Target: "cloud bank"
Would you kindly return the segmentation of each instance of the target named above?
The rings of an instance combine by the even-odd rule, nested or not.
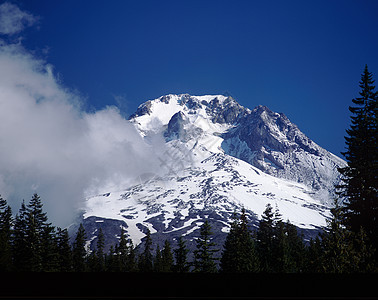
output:
[[[147,173],[156,173],[159,169],[159,163],[154,158],[154,148],[146,144],[129,121],[123,118],[118,108],[113,106],[89,114],[81,109],[82,100],[78,95],[64,87],[54,76],[52,66],[32,55],[19,44],[7,44],[3,42],[0,47],[0,194],[10,202],[14,213],[17,213],[22,200],[28,201],[34,192],[38,193],[42,199],[50,220],[57,226],[67,226],[71,222],[75,212],[83,205],[85,197],[124,188],[133,183],[138,176]],[[1,20],[0,30],[13,35],[20,28],[20,22],[28,17],[9,7],[11,21]],[[3,3],[0,7],[0,12],[6,9]],[[7,28],[8,23],[13,25]],[[14,16],[18,14],[18,19]]]

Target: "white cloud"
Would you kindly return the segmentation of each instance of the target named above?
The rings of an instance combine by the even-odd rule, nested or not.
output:
[[[147,145],[138,134],[132,124],[123,118],[117,107],[109,107],[93,113],[86,113],[80,109],[81,100],[79,96],[63,87],[55,78],[51,67],[43,61],[35,58],[19,45],[1,45],[0,51],[0,194],[9,200],[15,213],[17,213],[22,199],[29,200],[34,192],[40,194],[50,219],[55,225],[64,226],[71,220],[74,211],[81,205],[86,196],[127,187],[135,178],[144,173],[157,173],[159,169],[159,161],[154,160],[153,147]]]
[[[22,11],[15,5],[8,2],[6,2],[0,5],[0,34],[12,35],[16,34],[20,32],[25,28],[33,25],[37,22],[38,18],[26,12]]]

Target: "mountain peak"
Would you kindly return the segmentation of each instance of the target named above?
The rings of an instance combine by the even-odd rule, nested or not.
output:
[[[235,210],[245,207],[253,223],[258,225],[258,218],[262,213],[266,203],[275,203],[284,217],[297,226],[313,230],[324,225],[335,184],[339,181],[338,167],[344,166],[345,162],[320,147],[305,135],[282,113],[274,112],[264,105],[260,105],[251,110],[240,105],[231,96],[219,95],[192,96],[188,94],[169,94],[146,102],[139,106],[135,114],[130,117],[130,121],[145,140],[152,143],[154,136],[158,135],[164,138],[167,152],[156,154],[156,159],[166,163],[158,176],[120,192],[111,191],[103,196],[89,198],[84,220],[92,233],[94,226],[105,226],[115,234],[119,234],[119,226],[123,226],[136,244],[140,242],[147,228],[161,241],[167,238],[173,241],[180,236],[186,236],[189,246],[198,235],[201,219],[208,218],[218,237],[224,237],[230,226],[226,226]]]

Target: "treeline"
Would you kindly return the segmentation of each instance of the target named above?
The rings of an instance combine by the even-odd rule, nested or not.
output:
[[[181,236],[176,248],[172,249],[170,243],[166,240],[162,249],[157,245],[153,250],[153,242],[149,230],[146,235],[143,248],[137,251],[132,242],[121,228],[118,243],[105,253],[105,240],[101,227],[98,231],[95,250],[89,251],[84,227],[81,223],[71,246],[67,230],[52,226],[43,210],[40,197],[35,193],[28,204],[22,203],[18,214],[13,219],[11,209],[0,196],[0,271],[55,272],[174,272],[183,273],[187,272],[210,273],[220,272],[245,273],[335,273],[374,272],[378,271],[374,255],[375,251],[367,241],[367,237],[363,229],[358,234],[354,234],[346,229],[341,222],[341,209],[337,204],[332,211],[332,217],[326,229],[315,239],[306,244],[294,225],[283,221],[277,207],[274,212],[272,206],[268,204],[260,220],[258,229],[254,231],[250,230],[245,209],[239,214],[235,213],[225,243],[220,247],[212,241],[211,227],[206,219],[200,230],[200,234],[196,241],[196,248],[193,252],[193,261],[188,261],[189,250],[186,246],[186,242]],[[220,256],[214,254],[221,250]]]

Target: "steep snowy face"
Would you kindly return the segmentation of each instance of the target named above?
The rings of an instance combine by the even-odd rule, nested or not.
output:
[[[311,188],[318,193],[319,198],[325,203],[329,202],[333,196],[334,186],[339,180],[339,173],[336,168],[346,165],[344,161],[319,146],[299,130],[297,126],[290,122],[288,118],[283,114],[273,112],[264,106],[258,106],[248,115],[244,117],[236,127],[223,135],[224,140],[222,146],[226,153],[239,158],[255,166],[261,170],[274,176],[291,180],[297,182],[303,183]]]
[[[148,101],[140,106],[135,114],[130,117],[143,136],[147,136],[152,133],[163,133],[167,142],[176,139],[192,145],[194,151],[199,148],[208,150],[207,156],[213,153],[224,153],[243,160],[271,175],[305,184],[316,192],[319,199],[324,203],[330,203],[333,197],[334,187],[340,180],[338,168],[344,166],[346,162],[319,146],[304,134],[282,113],[277,113],[264,106],[258,106],[252,111],[239,105],[233,98],[220,95],[194,96],[185,95],[165,95],[157,99]]]

